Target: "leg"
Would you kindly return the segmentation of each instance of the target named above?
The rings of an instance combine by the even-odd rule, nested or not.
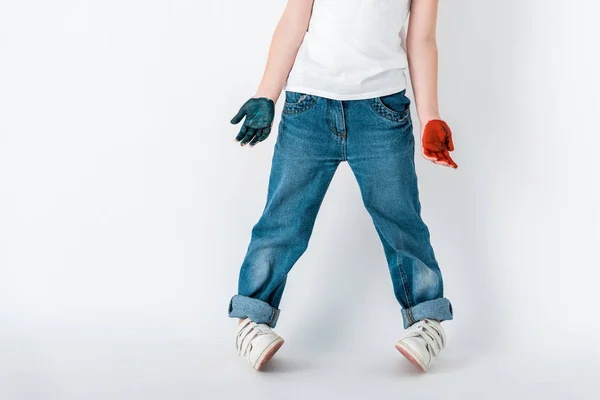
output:
[[[402,314],[405,328],[422,319],[447,320],[452,318],[452,308],[450,303],[443,295],[443,283],[442,276],[431,245],[429,230],[421,218],[417,179],[414,163],[414,141],[407,100],[406,111],[401,113],[391,113],[386,109],[382,109],[373,98],[355,103],[348,115],[348,125],[354,129],[348,133],[348,161],[360,187],[363,203],[371,216],[384,248],[396,297],[402,307]]]
[[[275,327],[279,314],[279,305],[285,286],[288,273],[307,248],[319,208],[339,163],[335,156],[338,148],[326,125],[326,106],[323,99],[312,96],[303,98],[303,108],[288,105],[292,95],[286,94],[287,99],[274,150],[266,204],[261,217],[253,227],[249,246],[240,271],[237,294],[230,299],[229,316],[233,318],[249,318],[258,323],[263,323]]]

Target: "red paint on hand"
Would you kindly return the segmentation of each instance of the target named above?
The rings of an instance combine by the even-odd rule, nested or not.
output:
[[[452,131],[444,120],[431,120],[424,126],[422,137],[422,152],[424,157],[436,163],[451,167],[456,169],[458,166],[451,157],[449,153],[454,150],[454,146],[452,138]]]

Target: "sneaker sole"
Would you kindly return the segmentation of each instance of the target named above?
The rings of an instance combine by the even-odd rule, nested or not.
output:
[[[273,356],[280,348],[283,345],[284,341],[282,338],[278,338],[269,345],[263,352],[257,361],[256,370],[260,371],[263,367]]]
[[[412,350],[406,346],[398,342],[395,346],[398,351],[409,361],[423,372],[427,372],[427,368],[421,363],[416,355],[414,355]]]

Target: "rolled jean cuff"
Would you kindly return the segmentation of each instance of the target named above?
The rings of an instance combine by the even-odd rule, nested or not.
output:
[[[279,316],[280,310],[261,300],[241,295],[235,295],[230,299],[228,311],[231,318],[239,318],[243,319],[248,318],[257,323],[263,323],[268,325],[272,328],[275,327]]]
[[[407,309],[402,309],[401,311],[404,323],[404,328],[407,328],[413,324],[424,319],[433,319],[441,321],[453,319],[453,313],[452,306],[449,300],[445,298],[439,298],[433,300],[425,301]]]

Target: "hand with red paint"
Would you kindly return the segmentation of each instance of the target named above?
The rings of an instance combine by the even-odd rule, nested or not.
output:
[[[422,153],[423,157],[435,163],[456,169],[459,166],[454,162],[449,153],[454,150],[454,146],[452,138],[452,134],[451,130],[444,120],[437,119],[429,120],[422,129],[421,137],[422,141]]]

